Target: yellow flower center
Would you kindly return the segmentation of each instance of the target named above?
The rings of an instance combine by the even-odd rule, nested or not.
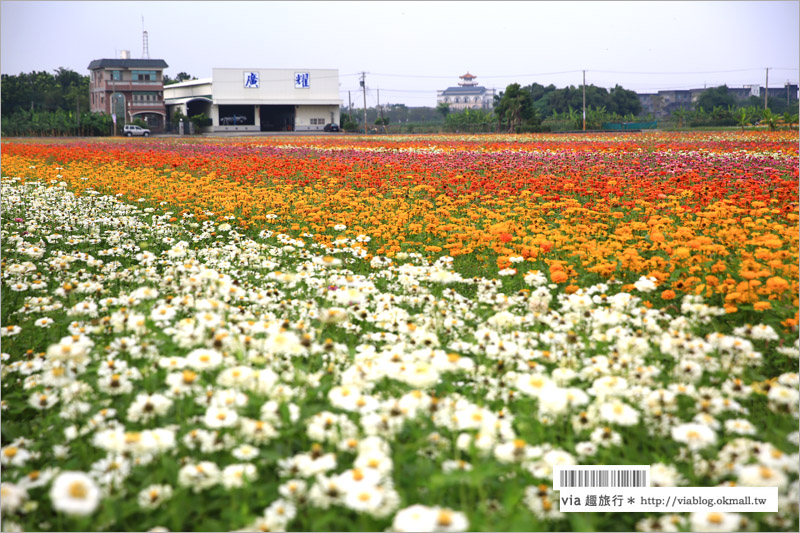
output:
[[[88,490],[85,484],[79,481],[76,481],[69,485],[68,492],[71,497],[77,499],[85,499],[88,494]]]

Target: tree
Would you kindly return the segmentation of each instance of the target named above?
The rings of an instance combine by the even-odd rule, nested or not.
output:
[[[701,108],[707,111],[711,111],[718,107],[724,109],[736,106],[736,99],[729,93],[726,85],[722,85],[714,88],[707,89],[701,93],[698,99],[696,107]]]
[[[744,108],[740,108],[737,117],[738,121],[737,125],[739,125],[744,132],[746,126],[749,125],[749,118],[747,110]]]
[[[774,131],[777,127],[778,119],[778,115],[774,114],[771,109],[768,108],[763,111],[763,117],[762,119],[764,123],[766,123],[770,131]]]
[[[197,78],[183,71],[178,73],[174,79],[165,74],[163,75],[164,85],[170,85],[180,83],[184,81],[192,80],[196,80]]]
[[[683,108],[679,108],[672,112],[672,116],[677,122],[677,128],[683,128],[684,124],[690,113],[689,111]]]
[[[792,129],[794,124],[798,122],[798,113],[791,113],[787,110],[783,115],[783,119],[786,125],[791,129]]]
[[[522,90],[518,82],[507,86],[494,110],[498,118],[498,131],[504,118],[507,122],[509,127],[508,131],[512,132],[519,126],[531,120],[537,119],[534,109],[530,91]]]
[[[441,102],[436,106],[436,111],[441,114],[444,119],[446,120],[449,113],[451,112],[449,103]]]
[[[609,92],[609,101],[607,107],[609,112],[621,115],[629,115],[627,114],[639,115],[642,110],[641,102],[637,94],[633,91],[625,89],[617,85]]]

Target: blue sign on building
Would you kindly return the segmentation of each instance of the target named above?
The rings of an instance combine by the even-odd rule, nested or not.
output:
[[[309,72],[303,73],[295,73],[295,88],[310,88],[309,81]]]
[[[259,88],[260,77],[258,72],[244,72],[244,88]]]

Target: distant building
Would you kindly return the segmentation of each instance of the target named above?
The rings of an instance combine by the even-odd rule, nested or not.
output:
[[[671,90],[657,91],[659,93],[637,94],[642,105],[642,110],[643,114],[651,114],[656,118],[665,118],[678,109],[691,110],[699,94],[695,88],[690,90]]]
[[[340,118],[339,79],[338,69],[319,69],[213,68],[211,78],[188,81],[164,87],[165,102],[170,117],[179,109],[188,118],[202,113],[211,120],[210,131],[322,131],[327,123],[339,123]]]
[[[468,72],[464,75],[460,76],[461,81],[458,87],[449,87],[444,90],[437,91],[437,105],[443,103],[448,104],[451,110],[478,109],[492,110],[494,103],[495,89],[488,89],[482,86],[478,86],[475,76]]]
[[[114,115],[119,123],[129,123],[136,119],[142,119],[152,131],[163,131],[166,115],[166,109],[163,96],[163,70],[169,66],[163,59],[130,59],[129,51],[122,51],[120,59],[99,59],[91,61],[88,67],[90,71],[90,110]]]
[[[642,105],[642,114],[651,114],[656,118],[666,118],[679,109],[689,110],[694,109],[699,97],[707,88],[697,88],[686,90],[663,90],[656,93],[643,93],[637,94]],[[763,99],[765,87],[756,85],[746,85],[742,87],[728,87],[728,93],[732,95],[737,102],[743,102],[753,96]],[[768,94],[768,99],[785,99],[787,103],[798,100],[798,85],[787,83],[782,87],[769,87]]]

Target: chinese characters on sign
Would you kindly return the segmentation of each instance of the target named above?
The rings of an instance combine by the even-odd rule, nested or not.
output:
[[[309,72],[303,73],[295,73],[295,88],[297,89],[310,88],[309,81]]]
[[[244,72],[244,88],[259,88],[259,82],[260,80],[258,72]]]

